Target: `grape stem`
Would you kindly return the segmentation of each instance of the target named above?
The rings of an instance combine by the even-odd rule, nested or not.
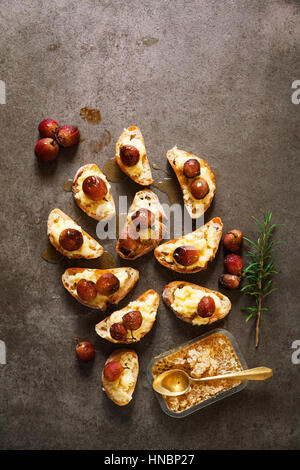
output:
[[[128,339],[130,340],[137,341],[135,337],[133,335],[133,330],[132,329],[130,330],[131,334],[131,338]]]

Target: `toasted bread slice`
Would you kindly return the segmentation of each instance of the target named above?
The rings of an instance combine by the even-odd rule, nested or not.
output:
[[[97,220],[108,220],[115,216],[115,204],[111,192],[111,187],[105,176],[96,164],[87,164],[79,168],[75,176],[72,189],[73,191],[74,198],[78,206],[89,216]],[[107,194],[99,201],[93,200],[86,195],[83,190],[82,187],[84,180],[90,176],[99,176],[104,182],[107,189]]]
[[[106,365],[110,362],[115,361],[120,362],[124,369],[118,379],[114,381],[108,381],[102,370],[102,378],[103,388],[109,398],[115,403],[120,406],[125,406],[131,401],[135,388],[137,382],[139,370],[139,366],[137,353],[133,350],[127,349],[118,349],[110,355],[105,364]]]
[[[181,281],[175,281],[168,284],[164,289],[162,296],[164,301],[171,309],[177,317],[184,321],[195,325],[210,324],[224,318],[229,312],[231,308],[231,303],[229,299],[219,292],[208,289],[192,283]],[[209,317],[204,318],[198,315],[197,309],[199,303],[204,296],[209,296],[215,301],[215,312]]]
[[[107,340],[114,343],[130,344],[141,340],[151,329],[155,321],[159,303],[159,294],[153,290],[148,290],[137,299],[131,302],[124,308],[118,311],[116,311],[96,325],[95,329],[98,335]],[[125,340],[117,340],[112,337],[110,333],[110,327],[116,323],[122,323],[124,315],[129,312],[136,310],[140,312],[142,316],[142,323],[140,327],[133,331],[129,330]]]
[[[156,258],[163,266],[180,273],[194,273],[206,269],[208,262],[213,260],[217,251],[222,235],[222,231],[223,225],[221,219],[217,217],[211,220],[196,230],[179,238],[169,241],[160,245],[156,248],[154,253]],[[195,263],[188,266],[180,265],[174,258],[173,254],[175,249],[186,246],[192,246],[197,249],[199,254],[198,259]]]
[[[201,216],[210,206],[214,197],[216,186],[214,175],[206,161],[201,158],[178,149],[176,146],[167,152],[167,158],[173,169],[176,175],[182,190],[184,203],[191,218],[195,219]],[[201,199],[196,199],[193,195],[190,189],[191,185],[199,176],[207,182],[209,187],[209,191],[205,197]],[[184,175],[183,169],[184,163],[190,159],[196,159],[200,164],[200,174],[197,176],[189,178]]]
[[[147,186],[153,183],[151,168],[147,156],[143,137],[141,132],[139,128],[135,126],[131,126],[123,131],[118,140],[116,146],[116,156],[115,154],[116,161],[121,170],[134,181],[140,185]],[[120,148],[125,145],[129,145],[135,147],[139,152],[139,159],[137,163],[132,166],[128,166],[124,165],[120,156]]]
[[[136,193],[132,204],[129,210],[124,227],[120,233],[116,248],[117,253],[124,259],[133,260],[147,253],[155,248],[162,240],[166,232],[166,228],[162,221],[166,216],[162,207],[159,201],[158,196],[149,189],[145,189]],[[139,209],[148,209],[153,215],[153,223],[151,228],[141,228],[136,231],[136,225],[132,222],[132,217]],[[132,250],[125,249],[120,240],[129,232],[133,236],[136,241]]]
[[[48,228],[47,232],[51,243],[56,249],[65,256],[69,258],[83,258],[88,259],[97,258],[102,255],[104,250],[102,246],[81,228],[79,225],[63,212],[57,208],[51,211],[48,218]],[[83,239],[83,243],[78,250],[70,251],[65,250],[61,245],[59,241],[60,235],[62,231],[69,228],[75,229],[81,232]]]
[[[132,289],[138,280],[139,278],[139,271],[130,267],[120,267],[122,268],[100,269],[76,268],[70,268],[66,270],[62,276],[62,281],[64,286],[73,297],[82,304],[92,308],[98,309],[105,311],[107,307],[107,303],[112,304],[118,304]],[[97,280],[105,273],[112,273],[118,278],[120,285],[117,291],[110,295],[103,295],[98,292],[94,299],[87,301],[84,300],[79,296],[76,288],[79,281],[83,279],[92,282],[96,284]]]

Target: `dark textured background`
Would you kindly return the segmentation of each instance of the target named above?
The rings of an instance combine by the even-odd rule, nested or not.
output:
[[[300,4],[296,1],[178,1],[119,1],[75,0],[33,1],[1,0],[1,19],[0,79],[6,81],[7,105],[1,105],[1,238],[1,295],[0,338],[6,342],[8,364],[0,367],[0,448],[79,449],[191,449],[300,448],[299,385],[300,366],[291,364],[292,342],[299,338],[299,119],[300,107],[291,103],[291,83],[300,77],[299,54],[299,30]],[[199,335],[207,329],[191,327],[174,317],[161,302],[154,329],[136,346],[140,360],[140,375],[132,404],[124,408],[116,407],[101,391],[100,374],[105,358],[115,347],[96,336],[93,326],[104,316],[83,307],[64,291],[59,277],[69,262],[53,265],[42,260],[41,253],[47,245],[46,224],[49,211],[57,206],[74,218],[81,216],[81,225],[94,236],[97,222],[84,215],[74,203],[71,194],[62,190],[63,181],[72,177],[80,165],[94,161],[103,169],[104,162],[113,156],[115,143],[123,128],[134,123],[142,129],[150,161],[167,169],[165,152],[174,145],[206,158],[218,175],[216,199],[205,217],[221,216],[225,230],[238,226],[250,237],[255,236],[255,227],[250,218],[262,208],[277,211],[279,222],[287,224],[275,236],[287,242],[276,251],[275,259],[279,272],[276,281],[279,290],[269,298],[268,311],[262,318],[261,343],[256,351],[254,345],[254,323],[245,324],[245,315],[239,309],[246,302],[237,292],[230,294],[234,306],[227,319],[218,325],[227,327],[236,337],[249,366],[266,365],[274,368],[274,377],[266,383],[252,383],[242,392],[181,420],[175,420],[163,414],[146,380],[146,368],[151,356]],[[61,152],[57,163],[45,170],[37,164],[33,151],[38,136],[37,125],[44,117],[52,117],[62,123],[78,124],[84,139],[76,152]],[[161,292],[168,280],[185,278],[161,267],[150,254],[130,264],[142,270],[141,280],[126,301],[134,298],[150,287]],[[75,335],[93,341],[98,351],[94,364],[81,366],[76,360],[71,338]],[[217,278],[223,270],[223,252],[219,250],[216,259],[206,272],[193,275],[190,279],[210,288],[217,289]],[[101,109],[102,122],[94,126],[81,120],[79,112],[83,106]],[[138,187],[128,180],[112,187],[113,195],[128,194],[131,200]],[[113,140],[101,152],[92,154],[91,146],[106,130],[110,131]],[[113,253],[115,243],[105,241],[104,248]],[[152,170],[156,180],[163,178],[165,172]],[[155,189],[162,202],[167,202],[167,196]]]

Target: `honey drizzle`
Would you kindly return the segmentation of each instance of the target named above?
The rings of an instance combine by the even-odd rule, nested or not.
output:
[[[168,197],[170,204],[172,204],[177,203],[181,201],[181,193],[179,193],[178,188],[173,178],[164,178],[163,180],[159,181],[153,181],[152,186],[156,188],[160,191],[165,193]]]
[[[103,170],[109,182],[119,182],[125,179],[127,177],[126,176],[121,170],[117,164],[114,157],[111,159],[105,162],[104,166],[104,170]]]
[[[99,260],[99,269],[106,269],[113,268],[117,266],[116,258],[110,253],[106,251],[104,251],[104,252]]]
[[[48,262],[53,264],[57,264],[62,260],[63,256],[63,255],[56,250],[55,249],[52,245],[49,245],[48,247],[44,249],[41,255],[44,260]]]
[[[80,109],[80,115],[82,120],[85,120],[90,123],[94,125],[94,124],[98,124],[101,120],[101,115],[100,110],[96,109],[90,109],[86,107],[84,107]]]
[[[73,182],[73,180],[71,179],[67,179],[63,184],[63,190],[67,192],[72,192]]]

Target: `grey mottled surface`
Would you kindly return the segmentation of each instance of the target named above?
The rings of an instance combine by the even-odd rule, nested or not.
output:
[[[0,20],[0,78],[6,82],[7,105],[0,105],[1,125],[1,296],[0,337],[7,345],[7,366],[0,366],[0,447],[11,449],[98,449],[187,449],[300,448],[299,386],[300,366],[291,364],[292,342],[300,338],[299,319],[299,285],[300,269],[299,246],[299,125],[300,107],[291,103],[291,82],[300,78],[299,55],[299,28],[300,6],[298,1],[127,1],[32,1],[2,0]],[[215,202],[206,217],[221,216],[225,230],[237,226],[250,236],[255,235],[251,215],[257,215],[260,207],[278,212],[278,221],[287,225],[276,235],[287,243],[276,251],[278,292],[269,299],[269,311],[262,318],[261,346],[255,351],[253,323],[246,324],[239,307],[245,302],[238,293],[232,294],[233,308],[228,318],[222,324],[235,335],[249,366],[268,365],[274,368],[274,378],[266,383],[251,383],[244,391],[182,420],[175,420],[163,414],[146,380],[145,371],[151,356],[206,331],[181,323],[161,303],[157,321],[152,331],[135,347],[139,354],[141,371],[134,399],[128,407],[118,408],[101,391],[100,374],[105,358],[115,347],[95,336],[94,325],[103,315],[83,307],[64,291],[59,277],[68,263],[53,265],[41,260],[41,253],[47,243],[46,222],[49,211],[57,206],[74,218],[81,216],[82,226],[93,235],[97,224],[79,211],[70,194],[62,190],[63,181],[73,176],[79,165],[94,161],[103,168],[104,162],[113,156],[115,142],[123,128],[131,124],[140,125],[151,161],[166,168],[165,152],[174,145],[196,154],[204,155],[219,174]],[[38,137],[37,125],[44,117],[52,117],[62,123],[78,124],[84,139],[76,152],[62,152],[56,164],[45,170],[38,166],[32,150]],[[172,279],[184,279],[159,266],[151,254],[130,264],[143,270],[142,279],[127,299],[132,299],[149,287],[162,291],[164,284]],[[76,335],[94,342],[98,351],[94,365],[81,366],[77,363],[71,338]],[[206,272],[193,275],[190,279],[213,289],[217,288],[217,279],[223,269],[223,255],[220,249],[216,259]],[[94,127],[80,119],[79,110],[84,106],[101,109],[102,122]],[[110,131],[113,141],[99,153],[91,154],[90,145],[106,129]],[[127,182],[112,187],[114,196],[127,193],[131,199],[138,186]],[[112,252],[115,242],[104,242],[105,248]],[[156,179],[165,177],[163,171],[153,171]],[[155,190],[163,202],[167,202],[166,195]]]

